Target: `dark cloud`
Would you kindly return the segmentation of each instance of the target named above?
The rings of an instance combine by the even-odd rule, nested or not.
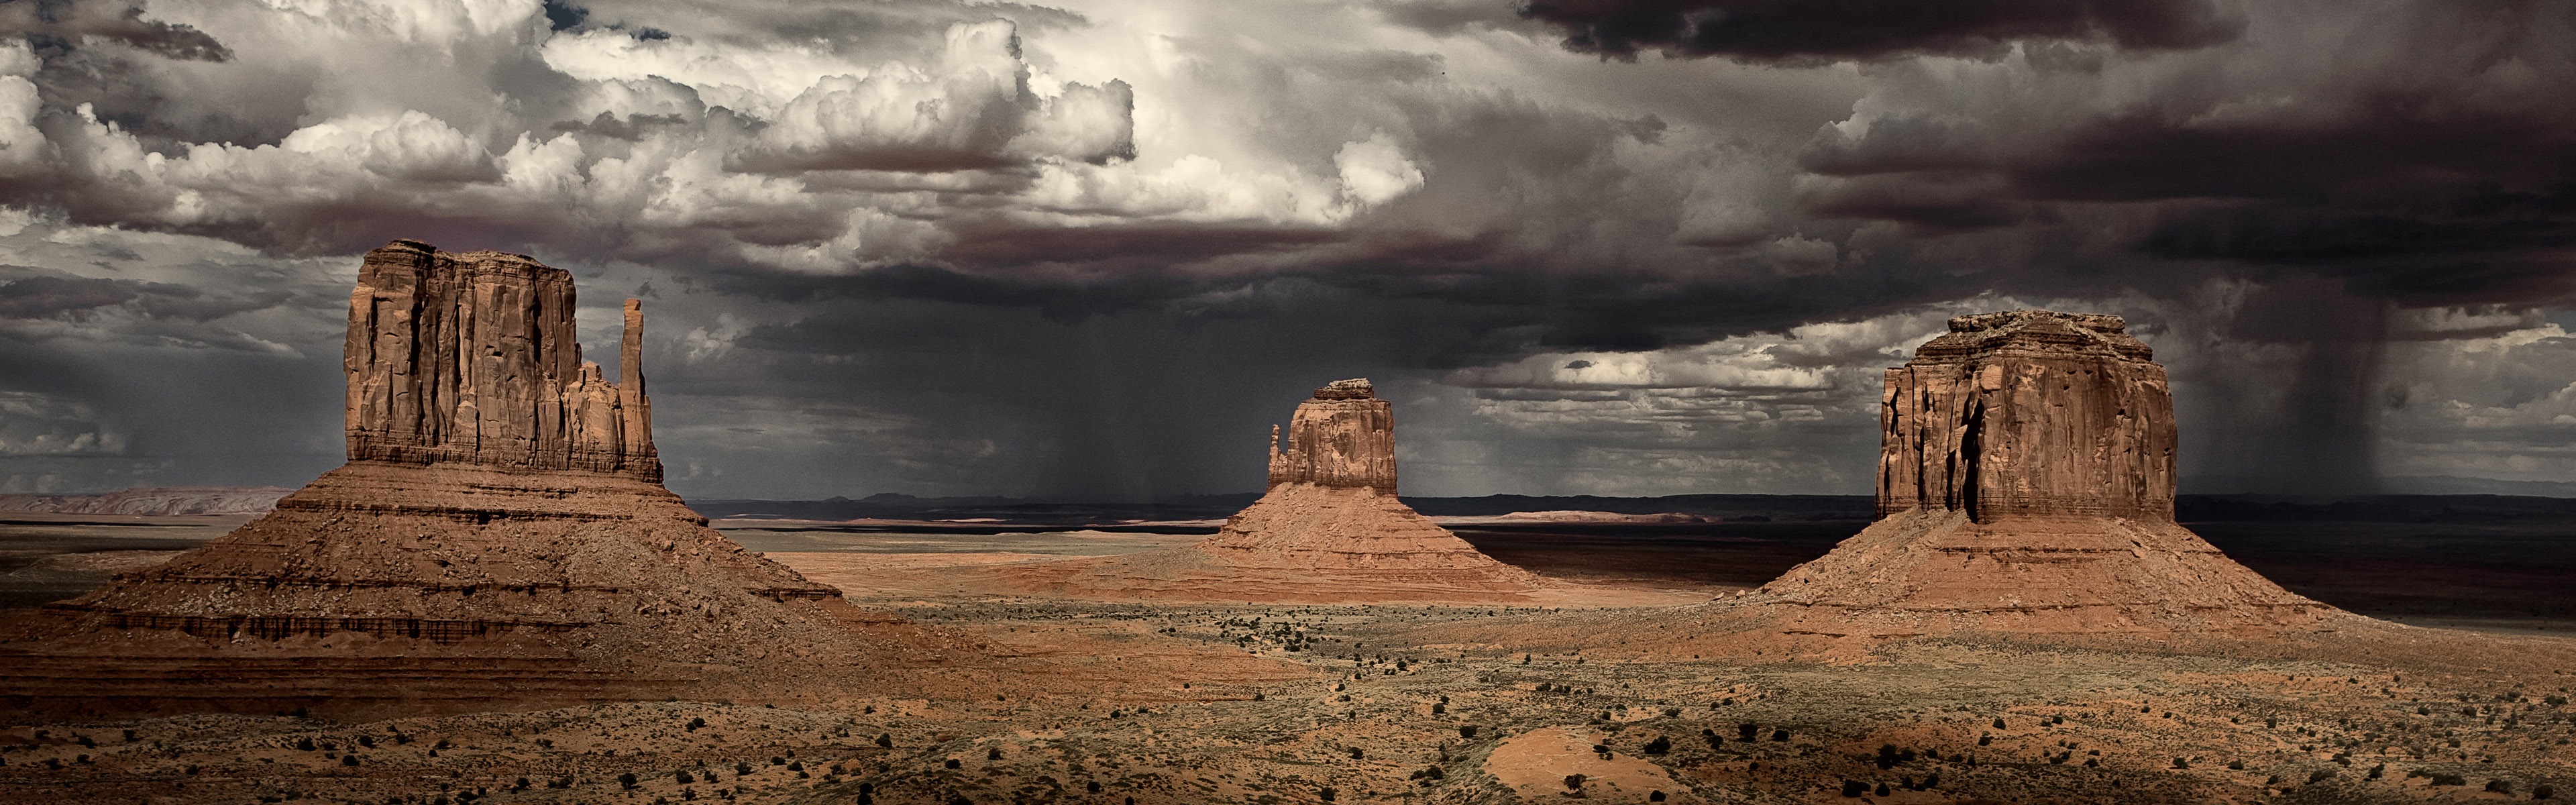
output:
[[[1998,56],[2017,40],[2064,40],[2105,43],[2132,49],[2197,48],[2227,41],[2238,35],[2242,22],[2213,0],[1641,0],[1531,0],[1521,13],[1564,29],[1569,50],[1631,59],[1646,49],[1684,57],[1720,56],[1748,61],[1817,61],[1915,55]]]
[[[1801,202],[1816,213],[1949,228],[2022,227],[2024,242],[2052,237],[2052,223],[2136,216],[2126,248],[2162,260],[2236,262],[2339,279],[2356,292],[2413,305],[2542,300],[2576,291],[2576,265],[2564,256],[2576,222],[2576,84],[2523,78],[2523,71],[2576,67],[2576,33],[2562,5],[2493,1],[2473,4],[2408,3],[2380,11],[2401,24],[2369,27],[2376,40],[2345,42],[2371,55],[2353,68],[2270,81],[2227,64],[2238,57],[2225,49],[2188,56],[2206,65],[2146,75],[2148,91],[2114,106],[2043,90],[1962,115],[1959,108],[1915,100],[1873,116],[1858,134],[1828,126],[1804,147],[1799,164],[1816,178],[1802,185]],[[2289,35],[2295,18],[2264,19],[2271,36]]]
[[[826,276],[789,274],[748,269],[717,274],[710,286],[719,291],[775,301],[800,302],[841,299],[919,300],[1003,309],[1024,308],[1040,310],[1048,319],[1068,322],[1160,304],[1183,292],[1188,280],[1169,276],[1119,277],[1087,282],[1064,276],[989,275],[915,263],[882,266],[864,273]]]
[[[80,317],[97,308],[121,304],[139,296],[132,283],[106,279],[78,279],[50,276],[36,276],[0,282],[0,318],[46,318],[59,316]]]
[[[1301,248],[1347,240],[1349,233],[1326,229],[1153,223],[1074,228],[1007,227],[969,222],[954,228],[958,243],[942,251],[943,257],[973,266],[1025,266],[1078,265],[1090,269],[1148,270],[1185,266],[1212,258],[1245,253]]]
[[[1026,308],[998,310],[980,303],[844,297],[807,303],[801,320],[751,329],[721,359],[671,366],[655,375],[658,417],[669,408],[662,391],[739,392],[823,400],[865,408],[891,420],[925,424],[916,435],[995,444],[953,482],[1006,492],[1139,499],[1185,492],[1229,491],[1257,487],[1269,425],[1284,422],[1295,402],[1326,381],[1353,376],[1398,377],[1474,327],[1474,314],[1427,300],[1392,300],[1295,281],[1271,281],[1242,291],[1263,298],[1276,316],[1180,320],[1150,308],[1064,319]],[[902,479],[880,467],[849,470],[872,475],[872,489],[925,489],[931,479]]]
[[[110,0],[0,0],[0,37],[40,39],[65,45],[88,40],[111,42],[167,58],[219,62],[233,56],[226,46],[196,28],[163,21],[141,19],[144,12],[141,2]]]
[[[2008,194],[2004,178],[1991,173],[1961,170],[1926,170],[1882,173],[1814,181],[1803,187],[1799,198],[1806,209],[1820,216],[1894,221],[1934,229],[1971,229],[2006,226],[2028,219],[2031,205]]]
[[[2384,354],[2391,312],[2386,302],[2354,296],[2323,280],[2307,279],[2272,284],[2250,295],[2227,336],[2245,343],[2283,345],[2297,351],[2288,373],[2270,379],[2279,394],[2278,417],[2233,417],[2218,426],[2227,437],[2210,442],[2221,446],[2226,484],[2246,491],[2316,494],[2372,493],[2378,490],[2377,425]],[[2263,427],[2243,427],[2251,422],[2264,422]]]
[[[286,302],[292,293],[280,288],[236,288],[227,293],[211,294],[187,285],[122,279],[72,277],[16,267],[0,266],[0,277],[19,273],[25,275],[0,280],[0,319],[65,319],[86,322],[106,309],[130,305],[133,311],[148,319],[181,319],[203,322],[238,313],[268,308]]]

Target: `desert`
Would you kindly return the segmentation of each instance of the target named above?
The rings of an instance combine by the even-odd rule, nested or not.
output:
[[[0,0],[0,805],[2313,805],[2561,801],[2576,782],[2576,0]]]
[[[984,697],[888,695],[811,703],[656,701],[547,710],[356,720],[278,713],[48,720],[14,727],[4,769],[13,792],[103,800],[632,802],[718,800],[762,802],[1261,801],[1421,801],[1557,801],[1567,792],[1610,801],[1881,802],[2047,801],[2246,802],[2450,801],[2552,794],[2568,780],[2568,655],[2556,622],[2498,610],[2463,612],[2488,630],[2416,629],[2415,643],[2367,657],[2340,647],[2248,657],[1959,639],[1900,641],[1859,657],[1669,656],[1657,645],[1567,637],[1549,627],[1587,613],[1492,606],[1223,606],[921,595],[900,588],[852,586],[853,604],[969,634],[1007,656],[1056,659],[1088,689],[1015,690]],[[829,565],[803,557],[897,555],[918,549],[918,534],[853,540],[842,552],[801,551],[790,565],[827,579]],[[1027,552],[1099,550],[1082,535],[1013,539]],[[1465,642],[1458,634],[1548,633],[1518,646]],[[759,547],[756,529],[727,532]]]

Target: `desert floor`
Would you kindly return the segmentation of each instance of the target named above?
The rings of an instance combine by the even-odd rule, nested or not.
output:
[[[285,713],[14,724],[0,735],[0,802],[80,802],[980,802],[2276,802],[2442,801],[2576,796],[2575,671],[2529,660],[2570,654],[2561,605],[2347,580],[2347,606],[2408,621],[2475,625],[2487,630],[2465,650],[2497,653],[2438,662],[2253,659],[1952,641],[1903,642],[1829,663],[1762,657],[1653,657],[1650,652],[1501,645],[1482,636],[1602,614],[1582,607],[1177,605],[980,597],[941,590],[942,567],[1133,551],[1193,541],[1191,534],[902,532],[767,521],[718,523],[734,538],[847,591],[855,603],[971,633],[1008,658],[1080,652],[1102,664],[1134,663],[1136,677],[1094,692],[971,700],[857,699],[791,709],[751,703],[669,701],[347,723]],[[1635,535],[1468,534],[1497,556],[1563,579],[1675,598],[1707,597],[1754,584],[1840,536],[1781,524],[1778,534],[1682,540]],[[0,578],[21,607],[222,532],[224,524],[17,515],[0,530]],[[1583,540],[1675,546],[1689,561],[1638,559]],[[1219,679],[1192,679],[1191,658],[1234,669]],[[1245,674],[1245,658],[1267,659],[1271,672]]]

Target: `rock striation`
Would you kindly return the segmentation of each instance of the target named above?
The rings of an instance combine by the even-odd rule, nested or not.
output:
[[[1397,500],[1392,409],[1364,378],[1321,386],[1292,413],[1284,446],[1275,427],[1269,452],[1269,488],[1263,497],[1228,519],[1218,534],[1193,546],[1113,557],[1047,562],[1004,569],[1010,586],[1055,594],[1181,600],[1335,603],[1357,601],[1523,601],[1543,587],[1537,576],[1493,559]]]
[[[162,565],[121,575],[100,590],[47,607],[0,638],[0,700],[23,708],[113,710],[338,708],[481,709],[676,695],[764,698],[873,678],[944,651],[943,637],[851,607],[832,589],[726,540],[662,486],[642,377],[640,305],[626,302],[621,383],[606,383],[596,365],[577,360],[571,275],[522,256],[487,252],[448,254],[412,240],[369,252],[351,303],[347,353],[349,462],[278,501],[273,512]]]
[[[2287,591],[2236,563],[2173,520],[2176,430],[2165,372],[2117,316],[2015,311],[1953,318],[1947,332],[1922,345],[1909,363],[1886,371],[1877,498],[1881,519],[1825,556],[1793,569],[1746,600],[1790,621],[1783,631],[1887,637],[1979,631],[2029,633],[2235,632],[2325,628],[2350,616]]]

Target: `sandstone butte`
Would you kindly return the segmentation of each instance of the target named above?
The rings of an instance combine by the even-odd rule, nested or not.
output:
[[[724,539],[662,485],[642,367],[641,305],[627,300],[618,383],[579,357],[571,274],[519,255],[491,252],[447,253],[402,239],[367,254],[352,296],[345,356],[347,463],[278,501],[273,512],[159,566],[121,575],[93,593],[49,605],[0,634],[0,700],[22,709],[89,710],[340,708],[481,709],[676,695],[770,698],[820,690],[857,673],[937,662],[949,638],[849,606],[836,591]]]
[[[1861,661],[1890,640],[1941,638],[2351,659],[2404,651],[2429,657],[2467,645],[2441,633],[2370,620],[2293,594],[2237,563],[2174,520],[2176,428],[2165,371],[2118,316],[2013,311],[1956,317],[1908,363],[1885,371],[1876,521],[1815,560],[1800,565],[1758,589],[1691,606],[1607,611],[1546,619],[1504,618],[1484,627],[1452,627],[1416,639],[1499,644],[1517,652],[1574,649],[1605,658],[1727,657],[1752,661]]]
[[[1971,632],[2085,634],[2156,633],[2252,634],[2328,630],[2365,620],[2289,592],[2230,559],[2174,520],[2177,430],[2165,371],[2117,316],[2015,311],[1952,318],[1945,333],[1922,345],[1908,364],[1885,371],[1876,497],[1880,519],[1821,558],[1804,563],[1741,601],[1779,621],[1782,632],[1893,637]]]
[[[1227,520],[1219,533],[1195,545],[1118,556],[1042,562],[998,567],[998,583],[1030,591],[1074,596],[1173,600],[1308,603],[1431,601],[1530,601],[1547,586],[1535,575],[1491,558],[1398,500],[1392,408],[1364,378],[1330,382],[1297,406],[1284,435],[1274,426],[1265,496]]]

